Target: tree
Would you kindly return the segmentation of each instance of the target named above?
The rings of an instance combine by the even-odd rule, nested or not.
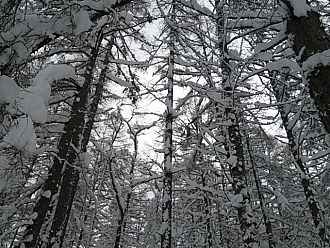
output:
[[[299,60],[302,65],[304,76],[308,83],[311,97],[314,100],[319,112],[320,117],[324,126],[328,133],[330,132],[329,107],[330,107],[329,100],[329,63],[327,60],[322,58],[327,56],[327,51],[330,47],[330,39],[328,34],[327,34],[322,26],[320,19],[320,15],[311,8],[311,6],[306,3],[301,3],[302,6],[297,6],[297,2],[284,0],[283,2],[287,8],[288,12],[287,31],[288,34],[292,34],[292,47]]]
[[[230,1],[173,0],[143,1],[60,1],[12,1],[4,0],[0,5],[0,213],[0,245],[6,248],[19,247],[162,247],[270,247],[327,247],[329,242],[328,163],[329,155],[329,107],[327,86],[329,63],[328,58],[329,38],[326,32],[328,22],[326,2],[314,1],[310,4],[296,0]]]
[[[168,47],[169,51],[168,60],[168,66],[166,74],[167,83],[166,87],[167,93],[165,100],[166,107],[165,116],[164,146],[164,158],[163,177],[162,200],[162,220],[160,230],[161,248],[170,248],[173,246],[172,235],[172,216],[173,194],[172,190],[173,186],[173,135],[174,101],[173,97],[174,81],[174,67],[175,47],[176,7],[177,4],[175,0],[171,1],[169,17],[165,17],[166,24],[168,25],[169,29],[168,39],[169,39]],[[160,12],[163,7],[160,2],[157,2]]]
[[[77,53],[84,52],[87,56],[88,60],[85,66],[85,72],[83,73],[84,81],[81,87],[77,87],[72,104],[68,122],[64,123],[63,134],[59,137],[58,152],[54,159],[53,167],[51,167],[41,193],[34,209],[36,216],[33,223],[28,226],[22,241],[28,247],[35,247],[35,245],[41,245],[37,242],[43,242],[43,236],[46,235],[50,242],[47,246],[53,246],[54,242],[62,246],[64,236],[79,179],[80,156],[85,153],[97,110],[103,91],[102,89],[107,75],[106,71],[109,61],[109,55],[106,55],[103,62],[106,68],[101,71],[98,84],[94,84],[93,79],[99,57],[99,53],[105,36],[104,35],[106,25],[102,25],[99,30],[95,30],[96,37],[89,46],[89,51],[80,50],[76,47],[70,49],[77,49]],[[88,12],[82,9],[73,15],[78,15],[77,19],[84,16],[87,26],[82,28],[76,20],[74,33],[79,34],[87,30],[93,25],[88,16]],[[94,93],[92,105],[88,105],[92,91]],[[50,234],[43,233],[50,224]],[[65,33],[70,40],[72,34]],[[103,13],[98,18],[106,15],[108,13]],[[53,201],[56,201],[56,207],[53,206]],[[108,50],[111,50],[112,44],[110,44]],[[121,2],[117,7],[123,6]],[[97,18],[93,15],[90,19]],[[62,53],[66,52],[65,48]],[[50,219],[48,218],[53,215]]]

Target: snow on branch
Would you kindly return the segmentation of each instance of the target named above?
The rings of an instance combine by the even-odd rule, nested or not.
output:
[[[180,0],[177,2],[179,2],[183,5],[187,7],[189,7],[198,12],[201,14],[208,16],[213,16],[213,15],[212,11],[205,7],[203,7],[195,0],[188,1],[184,0]]]
[[[18,119],[17,124],[12,127],[5,137],[4,136],[3,142],[0,143],[0,147],[6,147],[9,145],[15,146],[18,149],[26,153],[35,153],[36,151],[36,138],[35,131],[33,125],[32,119],[29,117],[22,117]]]
[[[281,29],[281,30],[270,42],[264,43],[265,42],[257,44],[254,49],[255,53],[258,54],[258,53],[266,51],[274,47],[278,44],[287,39],[286,28],[284,28],[284,25]]]
[[[129,88],[133,87],[133,85],[131,83],[121,79],[120,78],[113,75],[114,74],[109,73],[107,76],[109,79],[120,85],[124,87],[128,87]]]
[[[314,55],[309,56],[307,60],[304,63],[303,61],[302,69],[307,75],[311,72],[315,70],[317,67],[321,66],[325,67],[330,65],[330,49],[329,49],[322,52],[313,54]]]
[[[16,98],[17,98],[19,90],[19,88],[16,84],[15,81],[7,76],[0,76],[0,105],[6,104],[10,107],[7,108],[11,108],[11,107],[14,103]]]
[[[3,140],[0,144],[0,146],[5,147],[9,145],[13,146],[27,154],[36,152],[36,136],[33,124],[34,122],[44,124],[47,120],[47,108],[50,97],[51,89],[51,84],[55,81],[67,78],[71,78],[75,79],[76,75],[73,67],[66,65],[48,65],[38,73],[32,81],[32,85],[24,89],[18,87],[14,80],[6,76],[0,76],[0,104],[8,104],[7,110],[13,115],[20,115],[25,114],[21,117],[17,118],[17,122],[12,125],[9,129]],[[16,103],[17,109],[13,110],[13,104]]]

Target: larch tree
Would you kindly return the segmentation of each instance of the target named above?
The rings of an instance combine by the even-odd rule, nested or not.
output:
[[[82,75],[84,81],[80,86],[71,72],[63,71],[63,78],[67,78],[77,86],[75,94],[70,100],[70,113],[68,119],[63,128],[63,134],[59,135],[58,150],[54,157],[53,162],[34,208],[33,222],[28,224],[23,239],[17,243],[17,246],[35,247],[40,245],[45,241],[44,236],[50,241],[48,246],[52,247],[55,243],[62,247],[63,240],[78,182],[80,172],[79,168],[83,154],[85,153],[99,103],[103,92],[102,87],[106,78],[106,71],[109,61],[109,55],[106,55],[103,62],[105,67],[100,74],[99,82],[94,84],[94,77],[99,57],[105,37],[104,32],[115,32],[103,21],[99,23],[102,18],[117,19],[117,13],[110,13],[100,10],[95,6],[79,4],[73,10],[64,8],[63,3],[54,2],[50,4],[43,3],[36,6],[44,9],[63,8],[61,15],[54,14],[54,20],[50,18],[45,19],[46,25],[54,24],[58,21],[62,21],[62,26],[56,27],[59,33],[52,34],[50,38],[40,36],[37,41],[42,40],[37,45],[33,42],[26,52],[26,58],[21,57],[20,61],[30,59],[29,53],[43,48],[48,57],[59,56],[66,53],[70,50],[73,54],[85,54],[87,58]],[[79,48],[84,43],[78,41],[68,45],[68,41],[72,41],[75,34],[83,38],[86,33],[96,22],[98,29],[93,30],[92,34],[95,35],[89,44],[84,45],[90,48]],[[33,19],[32,23],[25,22],[21,28],[14,26],[14,31],[24,35],[21,39],[33,39],[36,30],[30,30],[31,25],[37,26]],[[55,70],[37,74],[35,81],[35,89],[47,75],[49,81],[61,80],[61,76],[54,76],[50,73],[56,73],[55,68],[51,67]],[[2,73],[10,74],[18,60],[15,55],[12,60],[4,61],[2,69]],[[44,122],[44,116],[37,115],[29,109],[24,109],[26,113],[37,122]],[[110,3],[110,7],[117,8],[122,7],[131,1],[122,1],[122,2]],[[17,56],[24,47],[18,47],[15,42],[12,49]],[[57,39],[67,46],[58,48]],[[119,15],[122,20],[126,13],[120,11]],[[124,82],[114,77],[110,77],[113,81]],[[74,27],[73,31],[68,29],[68,24]],[[110,41],[107,51],[113,46]],[[125,84],[126,87],[132,87],[132,84]],[[74,17],[71,23],[70,15]],[[50,91],[50,88],[40,89]],[[59,66],[59,70],[64,69]],[[48,233],[48,225],[50,229]]]
[[[173,143],[173,129],[174,107],[174,98],[173,94],[174,86],[174,69],[175,47],[176,9],[177,1],[176,0],[172,0],[169,7],[170,9],[169,14],[164,16],[165,18],[165,22],[169,29],[168,40],[168,49],[169,51],[166,78],[167,82],[165,87],[167,91],[165,99],[166,110],[165,111],[165,119],[164,142],[164,156],[162,197],[162,218],[160,230],[159,230],[161,242],[160,248],[169,248],[173,247],[172,230],[172,221],[173,189],[173,154],[174,150]],[[158,6],[163,14],[166,14],[161,9],[166,7],[159,2],[158,1]]]
[[[212,247],[329,247],[329,148],[330,116],[329,68],[330,64],[327,5],[324,1],[282,0],[201,1],[171,0],[144,1],[140,0],[97,0],[79,1],[4,0],[0,4],[0,246],[5,248],[38,247],[130,247],[134,248],[157,247],[163,248]]]
[[[288,17],[287,24],[287,34],[291,35],[292,47],[300,63],[301,63],[305,79],[308,83],[311,97],[314,100],[319,112],[320,117],[324,126],[328,133],[330,132],[330,122],[329,118],[330,114],[329,92],[329,62],[327,59],[330,46],[330,39],[323,26],[320,19],[320,14],[314,10],[311,5],[302,1],[297,1],[286,0],[282,1],[287,10]]]

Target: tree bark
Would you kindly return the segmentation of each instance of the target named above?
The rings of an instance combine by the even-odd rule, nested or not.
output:
[[[93,126],[99,103],[102,95],[104,82],[106,77],[107,68],[109,61],[109,51],[108,49],[104,63],[105,67],[102,72],[94,94],[94,98],[90,107],[88,109],[88,103],[91,93],[91,89],[93,82],[93,72],[95,68],[100,46],[102,39],[102,35],[100,32],[95,46],[92,51],[90,64],[87,66],[85,76],[84,75],[86,87],[83,87],[79,95],[79,100],[77,109],[73,109],[78,121],[76,124],[77,132],[72,138],[71,145],[70,155],[75,158],[70,159],[65,166],[57,203],[53,221],[52,222],[47,248],[52,248],[56,244],[62,247],[66,229],[80,176],[81,161],[79,156],[87,151],[87,146]],[[112,44],[111,44],[109,49],[111,48]]]
[[[170,26],[169,43],[169,56],[168,60],[167,83],[167,94],[165,102],[166,103],[165,122],[164,145],[164,158],[163,179],[162,202],[162,218],[160,234],[161,238],[161,248],[172,248],[172,194],[173,180],[172,182],[173,174],[173,111],[174,104],[173,101],[174,69],[174,57],[175,53],[174,48],[175,35],[174,31],[175,19],[175,10],[176,0],[172,0],[171,5],[170,23],[167,24]]]
[[[245,134],[245,141],[249,156],[255,181],[258,196],[260,203],[260,207],[262,214],[262,219],[263,219],[266,231],[268,243],[268,247],[271,248],[276,248],[276,244],[274,240],[273,228],[272,227],[271,221],[267,212],[267,209],[263,192],[262,187],[261,181],[258,174],[257,167],[257,166],[253,152],[250,142],[250,138],[248,134]]]
[[[33,212],[37,213],[36,219],[34,219],[33,224],[28,226],[23,238],[15,247],[19,248],[21,243],[24,243],[27,248],[39,247],[42,241],[40,232],[43,226],[50,219],[47,219],[51,214],[53,206],[50,204],[56,199],[59,188],[60,190],[60,195],[64,193],[67,197],[73,194],[73,190],[79,177],[79,171],[71,165],[77,165],[78,154],[72,146],[79,147],[80,138],[83,134],[85,123],[85,118],[86,106],[92,81],[92,72],[95,66],[96,56],[98,52],[98,48],[92,48],[91,58],[87,67],[85,75],[85,82],[81,88],[79,93],[74,101],[71,112],[71,117],[64,127],[64,133],[60,138],[58,146],[59,152],[54,158],[54,161],[47,178],[42,189],[43,192],[37,202]],[[71,208],[63,200],[59,198],[56,209],[53,221],[58,226],[55,228],[63,228],[67,224],[62,219]],[[43,194],[48,191],[51,194]]]
[[[206,196],[206,191],[204,195],[203,193],[204,210],[205,218],[206,231],[205,243],[204,247],[207,248],[212,248],[213,246],[213,237],[211,221],[210,201],[209,197]],[[203,187],[207,187],[206,179],[204,174],[202,171],[201,178]]]
[[[229,60],[227,51],[226,34],[224,28],[225,22],[223,18],[223,2],[218,0],[215,1],[216,10],[219,19],[217,20],[219,44],[219,49],[223,54],[223,58],[221,62],[222,78],[222,87],[224,98],[224,117],[228,124],[225,128],[226,141],[225,148],[227,152],[227,162],[232,179],[232,185],[235,197],[240,201],[237,204],[238,217],[240,224],[240,229],[242,233],[242,238],[246,247],[256,247],[258,244],[256,237],[256,226],[251,207],[251,201],[249,192],[249,188],[247,184],[247,171],[245,166],[244,149],[241,136],[238,116],[234,98],[235,98],[234,93],[235,89],[232,81],[230,77],[232,72],[229,64]]]
[[[300,56],[301,62],[305,62],[310,57],[317,53],[330,49],[330,38],[322,26],[320,19],[320,15],[316,12],[312,10],[307,12],[307,16],[295,16],[293,8],[288,0],[281,0],[287,5],[288,9],[289,17],[287,21],[287,33],[292,35],[292,47],[297,56]],[[314,101],[319,113],[320,118],[327,132],[330,133],[330,66],[319,64],[308,76],[307,81],[308,79],[310,93],[311,97]]]

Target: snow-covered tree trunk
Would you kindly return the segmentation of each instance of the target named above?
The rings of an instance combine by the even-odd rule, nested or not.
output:
[[[85,121],[85,117],[92,81],[93,73],[99,48],[100,42],[98,40],[96,47],[92,48],[91,57],[84,76],[85,81],[73,103],[70,120],[65,124],[63,133],[58,144],[58,152],[54,159],[53,164],[49,171],[48,176],[43,186],[41,195],[33,211],[38,214],[32,224],[28,226],[23,239],[20,243],[24,243],[26,248],[39,247],[43,241],[41,230],[43,225],[49,223],[49,218],[53,207],[51,202],[56,200],[57,195],[59,200],[58,200],[52,225],[51,236],[57,237],[51,241],[57,241],[59,246],[63,241],[69,213],[70,213],[71,205],[75,191],[79,177],[79,170],[74,167],[79,165],[79,154],[77,149],[81,150],[82,140],[84,136]]]
[[[249,133],[245,133],[245,144],[248,151],[250,163],[251,163],[252,170],[255,181],[258,198],[260,203],[260,207],[262,215],[262,219],[263,219],[267,236],[268,246],[270,248],[276,248],[276,242],[275,244],[273,229],[271,221],[268,214],[267,207],[264,195],[260,178],[258,172],[257,164],[255,160],[255,157],[253,153],[253,149],[250,143],[250,138],[248,134]]]
[[[308,204],[311,215],[316,229],[322,241],[326,243],[329,243],[324,223],[322,219],[322,213],[319,207],[319,204],[314,192],[312,185],[312,181],[306,168],[301,155],[299,152],[299,145],[296,140],[295,134],[293,130],[293,125],[290,124],[289,114],[290,112],[282,105],[278,105],[278,111],[279,111],[283,126],[286,132],[287,137],[289,141],[289,146],[293,159],[298,171],[300,172],[301,182],[304,192],[305,197]],[[277,103],[284,102],[289,100],[287,96],[288,92],[286,92],[285,86],[281,86],[275,82],[275,79],[271,79],[271,84]]]
[[[62,247],[64,237],[77,187],[79,181],[80,173],[79,169],[82,165],[86,151],[94,121],[103,90],[103,86],[105,82],[107,68],[109,61],[109,54],[107,54],[104,62],[105,68],[102,72],[94,94],[92,103],[90,106],[91,90],[94,80],[93,76],[102,40],[102,35],[100,32],[95,46],[92,50],[90,61],[86,68],[84,85],[78,95],[77,106],[74,105],[72,111],[72,116],[76,116],[77,120],[74,124],[76,129],[73,134],[68,152],[68,159],[65,166],[59,192],[58,199],[51,228],[47,247],[51,248],[55,245]]]
[[[245,166],[244,149],[241,136],[238,116],[234,93],[235,89],[234,83],[231,79],[231,69],[229,65],[229,61],[227,44],[226,42],[227,36],[225,28],[225,22],[223,9],[224,5],[223,1],[216,0],[215,3],[217,15],[218,17],[217,24],[219,43],[219,48],[223,55],[223,60],[221,61],[222,81],[222,88],[224,97],[224,117],[228,124],[225,129],[226,141],[225,148],[227,152],[227,162],[232,179],[232,186],[234,191],[235,205],[237,209],[239,222],[243,240],[246,247],[257,247],[258,243],[256,237],[256,224],[252,214],[251,201],[249,192],[249,188],[247,184],[247,171]]]
[[[113,248],[119,248],[121,247],[122,235],[124,231],[126,212],[127,208],[126,208],[123,197],[122,192],[116,178],[115,179],[115,174],[113,168],[112,161],[112,157],[109,161],[110,176],[113,189],[115,193],[115,198],[117,203],[119,216],[118,215],[116,234]]]
[[[137,129],[136,131],[134,125],[133,127],[127,122],[131,136],[133,140],[133,145],[134,153],[133,151],[132,161],[130,162],[129,175],[128,180],[129,184],[127,192],[123,193],[122,190],[118,190],[119,184],[115,181],[116,179],[112,169],[110,170],[110,174],[112,182],[113,187],[116,194],[116,198],[117,204],[119,208],[119,214],[117,224],[116,236],[115,241],[114,248],[118,248],[123,247],[122,241],[125,230],[126,229],[128,212],[130,207],[133,195],[134,184],[133,179],[134,181],[134,175],[137,161],[138,157],[138,135],[145,129]]]
[[[172,248],[172,191],[173,183],[172,179],[173,175],[173,119],[174,115],[173,104],[174,71],[175,39],[175,10],[176,0],[172,0],[171,7],[170,18],[167,19],[167,24],[170,28],[169,41],[168,49],[169,49],[168,65],[167,78],[167,95],[165,101],[166,106],[165,119],[164,147],[164,157],[163,178],[162,201],[162,220],[160,229],[161,243],[161,248]]]
[[[321,23],[319,14],[313,10],[308,4],[303,1],[286,0],[282,0],[286,7],[287,7],[289,16],[287,22],[287,33],[291,35],[292,47],[298,58],[302,64],[308,83],[311,97],[313,98],[319,111],[320,118],[322,121],[327,132],[330,133],[330,61],[329,57],[330,41],[330,36],[325,31]]]
[[[206,230],[205,239],[205,248],[212,248],[213,246],[213,237],[211,221],[211,202],[209,198],[204,193],[203,196],[204,207],[205,221]],[[206,179],[204,173],[201,176],[202,183],[203,187],[207,187]]]

